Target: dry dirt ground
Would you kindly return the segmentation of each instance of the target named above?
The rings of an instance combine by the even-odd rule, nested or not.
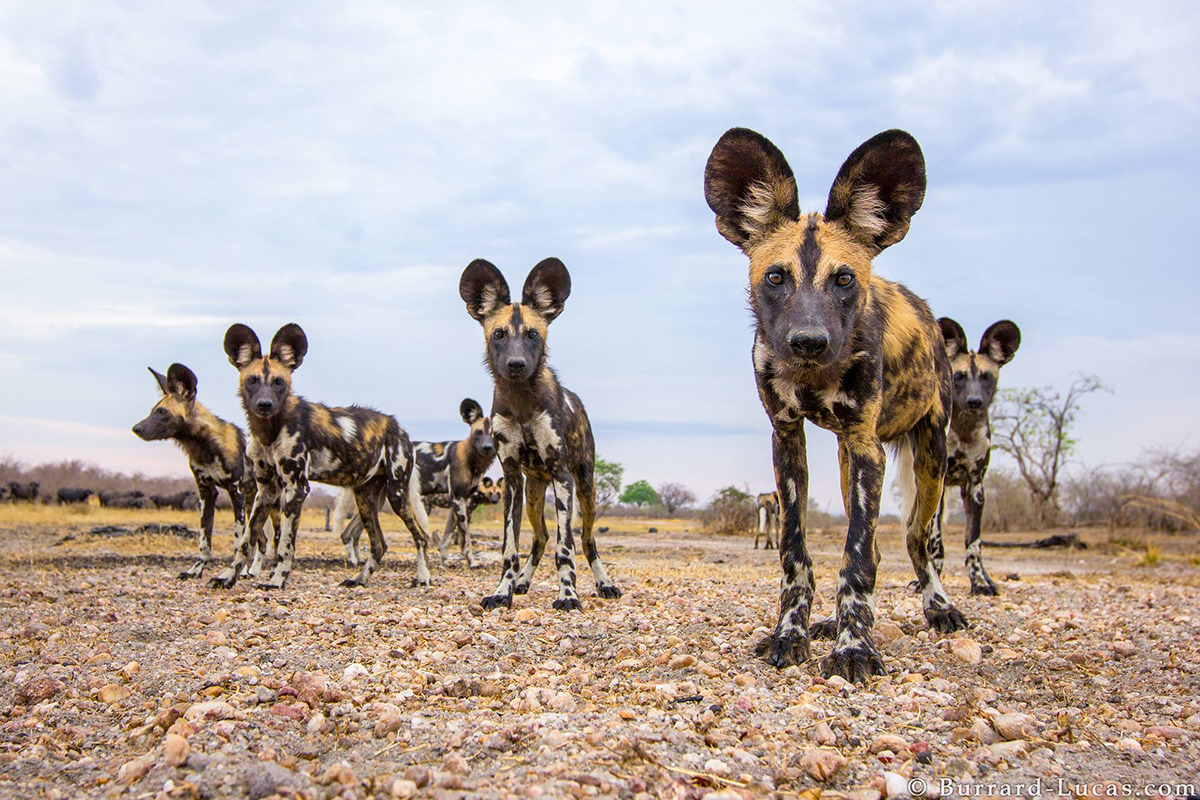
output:
[[[86,534],[94,524],[196,521],[193,514],[0,507],[0,797],[671,797],[897,797],[925,786],[928,794],[1137,796],[1194,794],[1200,781],[1200,542],[1163,538],[1156,565],[1141,565],[1143,541],[1111,542],[1107,531],[1084,532],[1087,551],[990,550],[987,561],[1003,592],[1000,598],[968,598],[958,548],[950,541],[948,592],[974,625],[965,636],[930,633],[905,583],[910,576],[897,533],[884,533],[876,634],[890,674],[863,687],[819,679],[816,661],[778,672],[753,656],[753,645],[774,621],[779,573],[776,553],[752,550],[747,539],[705,537],[685,529],[695,523],[616,519],[599,539],[611,575],[626,593],[618,602],[595,598],[589,571],[580,567],[583,613],[555,613],[553,572],[544,563],[532,591],[508,609],[484,614],[477,603],[497,579],[495,524],[482,524],[486,568],[435,567],[433,589],[411,589],[412,545],[390,520],[391,551],[369,587],[350,591],[336,584],[351,573],[315,512],[300,539],[301,560],[286,591],[268,593],[245,581],[229,592],[173,577],[190,561],[192,544],[164,534],[106,538]],[[820,614],[828,613],[840,554],[839,536],[830,530],[813,535]],[[230,545],[227,513],[215,549],[224,557]],[[817,642],[815,660],[828,653],[829,643]]]

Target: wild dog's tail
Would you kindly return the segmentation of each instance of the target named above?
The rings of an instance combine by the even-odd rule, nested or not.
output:
[[[430,525],[425,505],[420,492],[420,476],[418,468],[414,462],[410,475],[408,489],[408,499],[412,514],[419,528],[423,534],[427,546],[430,540]]]
[[[901,506],[901,520],[907,533],[913,523],[912,517],[915,509],[917,490],[912,442],[910,436],[905,436],[896,446],[895,461],[897,469],[895,480],[900,490],[902,499]]]
[[[766,530],[768,518],[768,509],[766,504],[760,504],[758,508],[758,524],[757,533],[764,533]]]

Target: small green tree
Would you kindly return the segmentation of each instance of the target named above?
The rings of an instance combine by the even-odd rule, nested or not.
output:
[[[640,507],[656,504],[660,502],[658,494],[652,486],[645,480],[639,480],[627,486],[625,490],[619,497],[619,502]]]
[[[595,461],[594,478],[597,506],[600,513],[606,513],[616,501],[621,489],[624,469],[621,463],[606,461],[598,456]]]

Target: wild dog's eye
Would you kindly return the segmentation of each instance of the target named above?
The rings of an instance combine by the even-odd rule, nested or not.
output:
[[[986,382],[990,382],[995,378],[989,373],[984,373],[981,377],[982,380]]]
[[[777,269],[773,269],[766,273],[765,278],[770,285],[779,286],[784,283],[784,274],[782,270]]]
[[[165,416],[169,413],[165,408],[159,407],[155,413],[160,416]]]
[[[539,335],[537,331],[531,329],[527,331],[526,335],[529,340],[534,341],[538,339]]]
[[[255,386],[259,384],[260,380],[257,375],[250,375],[246,380],[246,384],[249,386]]]
[[[835,282],[838,287],[845,288],[851,286],[854,282],[855,279],[853,274],[844,272],[837,275]]]
[[[277,388],[284,386],[284,380],[278,376],[272,379],[272,385]]]
[[[966,372],[962,371],[956,371],[953,376],[955,381],[961,381],[965,380],[967,376]]]
[[[506,334],[505,330],[501,328],[497,328],[493,334],[493,338],[497,340],[504,339]]]

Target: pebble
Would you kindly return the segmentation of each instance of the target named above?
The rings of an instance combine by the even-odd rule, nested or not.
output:
[[[238,712],[227,702],[222,700],[215,700],[192,704],[184,713],[184,718],[190,721],[208,721],[228,719],[236,717]]]
[[[911,796],[909,790],[909,780],[904,776],[896,772],[890,771],[884,771],[883,775],[885,787],[886,797],[890,800],[893,798],[907,798]]]
[[[343,678],[347,683],[351,683],[360,678],[368,677],[370,673],[364,665],[358,662],[354,662],[347,666],[343,672]]]
[[[829,780],[839,772],[847,762],[847,759],[835,751],[831,750],[814,748],[806,751],[800,760],[800,768],[808,775],[815,780],[824,782]]]
[[[99,691],[99,697],[102,702],[109,704],[115,704],[129,697],[131,693],[127,687],[116,684],[106,684]]]
[[[514,618],[519,622],[524,623],[528,623],[537,619],[538,614],[536,610],[532,608],[524,608],[517,611]]]
[[[164,744],[164,754],[166,763],[170,766],[176,767],[182,765],[187,759],[191,750],[188,740],[182,736],[175,733],[166,733]]]
[[[885,750],[889,750],[898,755],[908,752],[909,748],[905,738],[892,734],[882,734],[874,738],[869,747],[870,753],[879,753]]]
[[[728,775],[731,771],[729,766],[722,760],[715,758],[710,758],[704,764],[704,771],[714,775],[723,776]]]
[[[807,738],[816,745],[823,746],[831,746],[836,743],[837,737],[830,727],[824,721],[816,723],[808,732]]]
[[[970,665],[978,665],[982,659],[982,649],[979,643],[970,638],[962,637],[957,637],[950,640],[950,645],[951,651],[956,658],[961,661]]]
[[[1143,752],[1143,748],[1141,744],[1138,740],[1128,737],[1117,739],[1115,745],[1118,750],[1129,752]]]
[[[902,629],[894,623],[888,622],[883,622],[875,626],[873,633],[874,639],[877,644],[884,646],[891,644],[902,639],[905,635]]]
[[[391,796],[400,800],[404,800],[414,797],[418,791],[420,789],[414,781],[404,778],[394,780],[390,789]]]
[[[126,762],[119,767],[117,777],[118,782],[128,785],[135,783],[147,774],[153,766],[153,761],[149,756],[143,755]]]
[[[997,714],[989,716],[992,726],[1001,738],[1009,741],[1030,738],[1036,735],[1040,727],[1035,719],[1029,715],[1020,713],[1004,714]]]
[[[19,686],[14,699],[20,705],[32,706],[56,696],[66,688],[62,682],[52,678],[39,678],[27,681]]]

